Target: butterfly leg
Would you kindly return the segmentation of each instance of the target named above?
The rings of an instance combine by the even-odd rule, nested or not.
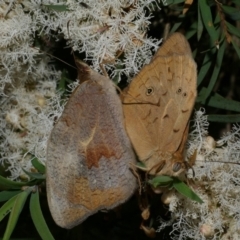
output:
[[[161,161],[161,162],[156,164],[149,169],[151,170],[148,170],[148,173],[152,174],[156,174],[160,172],[161,172],[164,167],[166,163],[165,161]]]

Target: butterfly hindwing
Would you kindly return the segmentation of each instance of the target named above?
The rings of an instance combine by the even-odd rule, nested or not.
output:
[[[107,78],[97,73],[85,66],[87,72],[86,77],[87,79],[80,84],[71,96],[61,116],[55,125],[48,140],[47,155],[47,195],[51,213],[56,223],[62,227],[67,228],[71,228],[77,225],[83,221],[89,216],[102,209],[110,209],[126,201],[133,193],[136,187],[136,179],[130,170],[131,166],[135,161],[135,157],[131,145],[124,128],[122,108],[121,103],[112,82]]]

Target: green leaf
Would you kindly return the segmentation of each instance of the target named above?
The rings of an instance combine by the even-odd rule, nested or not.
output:
[[[0,209],[0,220],[1,222],[3,218],[10,213],[16,200],[17,196],[16,194],[15,196],[14,196],[5,203],[4,204]]]
[[[234,40],[232,40],[232,44],[240,60],[240,49],[237,44],[236,44]]]
[[[39,199],[39,195],[38,188],[36,192],[31,194],[30,203],[30,213],[35,226],[39,234],[43,240],[54,240],[54,239],[46,223],[41,210]]]
[[[182,23],[183,22],[179,22],[175,23],[170,31],[170,33],[172,33],[176,32],[178,28],[179,28]]]
[[[146,165],[142,162],[138,161],[136,164],[136,166],[138,169],[142,169],[144,172],[146,169]]]
[[[213,49],[212,49],[206,53],[203,61],[202,66],[199,72],[198,77],[198,87],[201,84],[208,71],[209,70],[212,63],[212,58],[216,51],[216,48],[215,48]]]
[[[240,102],[229,99],[227,99],[223,97],[216,93],[215,93],[208,99],[207,104],[208,106],[217,108],[227,110],[233,111],[240,112]],[[202,98],[202,95],[206,94],[203,92],[206,91],[206,88],[202,88],[196,101],[196,102],[200,102]]]
[[[207,3],[207,0],[200,0],[199,2],[198,0],[199,6],[199,7],[202,18],[203,23],[211,39],[211,45],[218,45],[218,35],[215,29],[213,24],[212,15],[210,7]]]
[[[233,3],[240,6],[240,1],[238,0],[232,0]]]
[[[225,39],[225,34],[224,36],[223,31],[221,25],[221,19],[219,14],[216,14],[216,16],[214,22],[214,26],[216,26],[216,32],[218,37],[219,35],[219,39],[221,35],[223,35]],[[219,42],[221,42],[220,40]]]
[[[234,35],[240,38],[240,33],[239,29],[234,26],[231,24],[227,22],[226,23],[227,27],[229,32]]]
[[[7,179],[1,176],[0,177],[0,185],[8,189],[22,189],[20,188],[24,186],[31,185],[32,183],[32,181],[26,182],[18,182]]]
[[[58,90],[59,90],[64,93],[66,90],[67,83],[68,84],[74,82],[70,79],[69,72],[65,69],[63,69],[60,80],[58,86]],[[66,63],[68,65],[72,67],[70,64]]]
[[[216,82],[220,71],[224,54],[226,45],[224,40],[224,42],[221,45],[219,51],[218,49],[217,57],[215,65],[212,76],[211,77],[209,84],[206,91],[204,95],[202,95],[201,103],[204,104],[205,104],[207,99],[211,93]]]
[[[199,3],[198,5],[198,14],[197,29],[197,40],[199,41],[202,35],[203,29],[203,25],[201,13]]]
[[[147,182],[149,182],[149,185],[150,183],[153,187],[157,188],[156,187],[162,186],[166,186],[170,185],[173,181],[173,178],[169,177],[171,176],[167,176],[161,175],[163,176],[159,176],[155,177]]]
[[[35,173],[29,172],[23,169],[22,169],[29,177],[33,179],[44,180],[45,178],[45,176],[39,173]]]
[[[172,33],[176,32],[176,31],[180,26],[183,22],[183,20],[185,17],[185,15],[179,15],[178,18],[178,22],[174,24],[171,30],[170,29],[170,33]]]
[[[177,4],[184,2],[186,1],[184,0],[169,0],[165,1],[167,3],[164,4],[165,6]],[[164,2],[164,1],[163,0],[163,2]]]
[[[45,165],[44,165],[36,158],[34,158],[31,162],[35,169],[37,169],[39,173],[43,173],[44,174],[46,170]]]
[[[183,182],[180,180],[176,178],[174,178],[173,181],[173,186],[179,193],[188,198],[194,201],[201,203],[203,203],[203,200],[190,188]]]
[[[188,40],[189,39],[194,35],[196,34],[197,30],[197,23],[195,20],[191,26],[190,26],[188,31],[186,32],[185,36]]]
[[[14,196],[20,193],[21,192],[22,192],[21,190],[17,190],[15,191],[1,191],[0,194],[0,202],[6,201],[13,197]]]
[[[53,10],[57,12],[62,12],[69,11],[68,8],[68,6],[66,5],[51,5],[43,4],[43,6],[44,6],[50,10]]]
[[[208,121],[213,122],[218,122],[233,123],[240,122],[240,114],[230,115],[219,115],[215,114],[217,115],[208,115],[207,117]]]
[[[192,51],[192,55],[195,60],[195,58],[196,57],[198,50],[198,48],[196,48],[196,49]]]
[[[229,16],[232,20],[236,21],[240,20],[240,10],[237,8],[224,5],[221,5],[221,9],[222,8],[224,13]]]
[[[20,214],[24,205],[29,194],[32,190],[32,187],[29,187],[21,193],[17,195],[14,203],[9,217],[8,222],[3,238],[3,240],[9,240],[12,233],[15,227],[18,220]]]

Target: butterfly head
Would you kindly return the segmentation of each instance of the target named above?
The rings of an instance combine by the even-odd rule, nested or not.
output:
[[[161,153],[157,159],[155,155],[155,157],[150,159],[146,162],[148,171],[146,172],[150,175],[163,175],[174,176],[176,177],[184,173],[189,168],[187,163],[185,161],[182,153],[177,152],[173,154],[168,152],[164,153]],[[155,160],[153,159],[156,158]]]

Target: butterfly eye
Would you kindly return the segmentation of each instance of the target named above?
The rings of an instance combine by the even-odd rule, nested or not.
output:
[[[147,96],[152,95],[154,91],[153,87],[148,87],[146,90],[146,94]]]
[[[177,88],[179,89],[175,92],[178,94],[180,94],[182,92],[182,88]]]
[[[176,162],[173,166],[173,172],[178,172],[180,170],[182,166],[180,162]]]

